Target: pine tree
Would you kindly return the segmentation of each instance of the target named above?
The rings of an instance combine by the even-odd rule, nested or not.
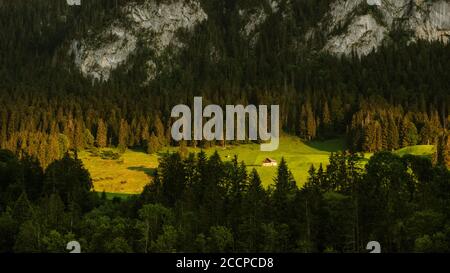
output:
[[[450,168],[450,136],[448,135],[447,134],[445,146],[444,159],[444,163],[447,168]]]
[[[262,243],[262,238],[261,225],[266,220],[265,217],[267,209],[267,195],[261,183],[260,177],[255,169],[253,169],[249,178],[249,185],[248,190],[245,195],[241,209],[242,211],[242,223],[239,227],[237,232],[239,241],[243,245],[239,247],[239,251],[244,250],[242,251],[257,252],[263,250]]]
[[[93,186],[89,172],[84,167],[80,159],[70,157],[68,153],[60,160],[55,161],[47,167],[45,174],[43,189],[43,193],[49,196],[52,194],[58,194],[64,202],[66,206],[80,206],[84,211],[92,207],[91,199],[91,190]]]
[[[334,129],[336,131],[341,131],[345,130],[344,120],[345,116],[345,109],[340,96],[336,94],[331,100],[331,113]]]
[[[388,121],[388,141],[388,149],[391,150],[395,150],[399,148],[399,131],[394,119],[392,116],[393,115],[390,115]]]
[[[127,121],[123,119],[122,118],[120,122],[119,133],[119,137],[118,146],[119,148],[122,152],[125,151],[128,146],[129,134],[129,126]]]
[[[376,151],[378,151],[382,150],[383,143],[382,136],[382,128],[381,124],[377,121],[375,121],[375,132],[374,149]]]
[[[60,230],[65,228],[66,222],[64,211],[65,211],[65,207],[63,202],[58,194],[53,193],[48,197],[44,198],[42,209],[45,215],[46,223],[51,229]]]
[[[377,149],[377,140],[378,136],[377,129],[377,123],[372,121],[365,125],[364,130],[364,139],[362,149],[363,147],[363,151],[372,152],[376,151]]]
[[[450,139],[449,135],[445,134],[442,134],[442,135],[438,137],[437,146],[436,148],[435,159],[436,164],[440,165],[445,166],[450,169]]]
[[[61,155],[62,155],[60,149],[59,141],[58,136],[57,134],[52,134],[49,136],[48,143],[48,155],[50,159],[50,163],[51,162],[55,160],[60,159]]]
[[[35,158],[31,157],[25,154],[20,161],[20,165],[22,166],[23,172],[24,184],[23,186],[27,197],[32,201],[37,201],[41,196],[43,185],[44,172],[42,167],[39,161]]]
[[[159,142],[160,146],[164,146],[168,143],[166,143],[164,126],[162,120],[161,122],[161,118],[157,115],[154,122],[154,133],[157,138]]]
[[[69,117],[64,127],[63,133],[68,139],[68,149],[74,148],[74,138],[75,126],[72,117]]]
[[[229,182],[230,186],[229,193],[229,216],[232,229],[236,231],[238,230],[238,226],[242,221],[243,214],[242,213],[242,206],[244,195],[248,187],[248,179],[247,174],[246,167],[244,163],[239,164],[236,156],[235,156],[230,167]]]
[[[31,219],[32,215],[32,206],[25,192],[22,192],[22,193],[19,197],[14,204],[14,206],[12,212],[12,216],[19,224],[23,223],[26,221]]]
[[[89,129],[86,128],[84,132],[84,145],[87,147],[91,147],[93,146],[95,141],[94,138]]]
[[[301,138],[306,139],[307,139],[307,114],[306,110],[305,105],[302,105],[299,118],[298,134]]]
[[[317,125],[316,120],[313,113],[312,108],[310,104],[307,104],[307,118],[306,122],[307,132],[307,139],[309,140],[313,140],[316,136]]]
[[[78,151],[83,149],[85,146],[85,132],[84,125],[83,121],[78,119],[75,123],[74,137],[73,138],[74,140],[73,145],[74,143],[74,148]]]
[[[401,136],[401,146],[404,147],[415,145],[417,144],[418,140],[418,135],[416,126],[405,116],[403,120],[402,119],[400,138]]]
[[[277,169],[277,174],[274,180],[275,187],[272,195],[272,199],[274,206],[277,222],[285,222],[290,213],[290,207],[291,203],[295,197],[298,189],[295,181],[292,174],[289,170],[286,162],[283,157]]]
[[[164,205],[171,207],[182,200],[182,196],[186,186],[185,181],[185,167],[183,162],[179,153],[175,153],[168,155],[161,160],[159,168],[161,177],[162,192],[164,201]]]
[[[148,154],[152,154],[158,152],[161,147],[160,143],[158,139],[155,135],[156,134],[152,133],[148,141],[147,142],[147,152]]]
[[[147,119],[143,117],[142,116],[139,123],[140,129],[140,141],[141,143],[145,143],[150,137],[149,130],[149,125]]]
[[[325,101],[322,112],[322,120],[321,125],[323,129],[323,135],[326,137],[330,136],[332,128],[332,122],[330,114],[329,106],[327,101]]]

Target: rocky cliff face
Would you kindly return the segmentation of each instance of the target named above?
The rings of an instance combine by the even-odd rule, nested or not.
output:
[[[207,19],[207,16],[200,6],[199,2],[192,0],[182,0],[158,4],[154,1],[146,1],[140,4],[136,3],[131,3],[122,9],[123,18],[117,20],[110,26],[96,34],[93,38],[80,41],[73,41],[71,51],[75,57],[75,62],[83,74],[101,80],[108,80],[111,72],[121,64],[124,64],[135,51],[139,41],[143,42],[154,54],[154,58],[158,58],[164,51],[170,47],[176,49],[185,46],[177,38],[176,33],[181,30],[192,31],[196,25]],[[154,59],[147,60],[148,76],[149,81],[157,75],[158,68]]]
[[[354,51],[359,55],[366,55],[381,45],[390,32],[397,29],[411,33],[411,41],[416,41],[420,39],[431,41],[441,40],[448,43],[450,36],[450,2],[445,0],[338,0],[331,5],[330,10],[322,21],[317,31],[323,31],[329,38],[323,50],[339,55],[343,54],[347,55]]]
[[[259,6],[252,9],[247,10],[243,9],[239,10],[239,14],[242,21],[243,25],[240,31],[241,36],[247,39],[249,39],[251,47],[254,47],[257,42],[259,37],[259,33],[258,29],[267,19],[269,15],[279,12],[279,0],[268,0],[266,1],[261,1]]]
[[[421,2],[417,0],[415,1],[421,3],[414,5],[413,14],[409,21],[409,27],[414,31],[416,38],[430,40],[443,40],[444,42],[448,42],[450,38],[450,2],[441,0],[430,4]]]
[[[185,46],[178,38],[177,34],[180,30],[191,32],[198,25],[209,18],[198,0],[174,0],[168,1],[144,0],[146,1],[133,2],[122,8],[120,17],[110,25],[101,30],[93,30],[94,36],[78,41],[73,41],[71,51],[75,58],[75,63],[83,74],[101,80],[108,80],[112,71],[121,65],[126,63],[142,44],[153,53],[145,59],[148,81],[155,78],[164,65],[159,59],[166,52],[170,52],[169,57]],[[330,6],[328,11],[317,26],[309,31],[307,37],[312,37],[315,33],[326,37],[323,50],[336,55],[349,55],[354,52],[361,56],[368,54],[390,39],[390,33],[396,29],[411,33],[410,40],[412,42],[422,39],[430,41],[441,40],[448,43],[450,36],[450,0],[334,0]],[[281,20],[293,15],[291,0],[266,0],[238,10],[241,37],[249,41],[249,46],[254,47],[259,40],[259,31],[270,16],[275,16]],[[298,43],[301,38],[291,37]]]

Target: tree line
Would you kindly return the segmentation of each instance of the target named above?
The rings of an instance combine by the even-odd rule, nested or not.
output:
[[[198,93],[175,87],[171,89],[158,86],[160,82],[144,87],[127,86],[127,77],[122,81],[93,84],[80,76],[56,78],[44,86],[34,83],[16,83],[12,86],[1,86],[0,101],[4,107],[0,110],[0,147],[10,150],[20,155],[22,151],[37,157],[44,167],[63,156],[66,151],[75,149],[80,150],[94,145],[98,147],[142,148],[152,153],[167,145],[178,145],[170,139],[171,120],[170,115],[171,107],[180,103],[191,105],[195,95],[203,96],[205,103],[224,104],[280,104],[280,128],[288,133],[297,135],[306,141],[318,139],[324,139],[345,135],[352,150],[370,152],[395,149],[418,144],[437,144],[439,137],[447,135],[449,116],[447,111],[448,95],[429,93],[432,88],[419,85],[406,89],[402,82],[397,89],[392,86],[385,87],[395,91],[384,96],[367,86],[358,87],[361,75],[353,73],[350,78],[332,82],[330,87],[320,74],[328,73],[341,63],[340,73],[350,69],[356,69],[364,60],[354,60],[350,65],[345,58],[332,64],[328,64],[330,56],[321,63],[318,74],[313,73],[305,81],[317,81],[323,86],[313,89],[309,86],[296,88],[282,86],[271,89],[253,87],[242,89],[238,92],[228,89],[198,89],[203,91]],[[378,69],[384,70],[383,65],[369,72],[372,66],[358,70],[378,78]],[[189,142],[188,145],[206,147],[224,143],[204,142]],[[396,75],[411,79],[414,73],[404,74],[400,73]],[[447,70],[438,72],[434,75],[448,76]],[[417,45],[415,49],[427,51],[431,49]],[[397,73],[387,69],[385,76]],[[411,63],[410,57],[405,57],[404,63]],[[420,86],[424,91],[413,90]],[[396,84],[387,80],[384,84]],[[442,84],[448,84],[448,78]],[[354,86],[354,90],[345,89]]]
[[[69,240],[78,239],[86,251],[97,252],[247,251],[256,252],[360,252],[369,240],[379,240],[386,251],[447,252],[449,244],[448,209],[450,150],[449,126],[450,54],[449,44],[421,42],[409,44],[394,40],[365,57],[336,57],[317,51],[327,38],[319,36],[305,42],[301,36],[323,16],[329,1],[292,1],[294,9],[282,1],[279,12],[270,16],[259,28],[259,39],[253,47],[239,32],[245,21],[239,17],[239,9],[256,7],[262,1],[201,1],[209,19],[198,26],[192,34],[178,37],[187,45],[163,69],[155,81],[142,85],[146,78],[144,66],[149,53],[143,44],[131,58],[131,65],[118,67],[108,82],[93,81],[82,76],[67,53],[68,46],[73,39],[91,38],[121,14],[119,8],[130,1],[95,0],[84,2],[81,7],[69,8],[64,1],[0,1],[0,148],[5,149],[0,152],[0,251],[34,252],[38,251],[63,252]],[[346,135],[351,153],[332,155],[329,165],[311,169],[309,179],[305,186],[298,188],[285,162],[281,162],[272,187],[263,187],[256,171],[248,173],[246,166],[237,159],[224,163],[218,156],[171,154],[164,156],[154,180],[141,195],[125,200],[109,200],[92,192],[92,180],[76,156],[76,151],[93,146],[100,147],[139,148],[153,153],[168,145],[187,145],[205,147],[229,143],[202,142],[174,143],[170,136],[170,108],[180,103],[191,105],[194,96],[202,96],[207,104],[280,104],[282,130],[308,141]],[[415,144],[435,144],[437,149],[431,160],[412,156],[400,158],[388,151]],[[364,168],[360,163],[359,151],[376,152]]]
[[[163,67],[157,79],[147,85],[142,84],[146,78],[144,66],[149,53],[143,45],[130,60],[131,65],[119,66],[108,82],[93,81],[82,76],[67,53],[67,47],[71,40],[90,37],[120,15],[120,7],[130,1],[89,1],[80,7],[71,8],[63,1],[19,1],[2,2],[0,10],[0,34],[4,43],[0,44],[0,131],[0,147],[12,151],[20,156],[22,152],[37,157],[44,168],[57,159],[61,159],[66,151],[82,149],[93,145],[100,147],[140,148],[152,153],[167,145],[176,145],[169,136],[171,123],[170,112],[172,107],[180,103],[191,105],[194,96],[203,96],[205,103],[223,106],[227,104],[280,104],[282,130],[306,140],[324,139],[345,135],[352,150],[370,152],[395,149],[416,144],[438,144],[440,136],[445,136],[449,126],[449,74],[450,46],[439,42],[434,43],[422,42],[407,44],[395,40],[365,57],[337,57],[313,50],[320,45],[302,40],[300,33],[317,22],[326,10],[329,1],[292,1],[292,5],[281,4],[279,12],[268,16],[267,21],[260,26],[258,43],[252,47],[239,30],[246,21],[239,18],[239,9],[259,7],[261,1],[202,1],[202,6],[209,15],[209,19],[197,27],[192,35],[183,35],[179,37],[187,46],[171,58],[171,65]],[[225,143],[203,142],[190,142],[186,145],[206,147]],[[279,16],[284,12],[293,16]]]
[[[387,152],[378,152],[364,165],[361,155],[345,152],[332,154],[328,166],[311,166],[307,182],[299,189],[284,158],[280,163],[272,184],[268,187],[264,187],[256,170],[248,172],[245,164],[236,157],[230,161],[222,161],[217,153],[207,157],[204,152],[184,156],[178,152],[163,155],[153,181],[147,185],[141,194],[124,199],[116,197],[111,200],[92,191],[92,180],[76,156],[67,154],[63,158],[51,163],[44,172],[36,160],[28,157],[19,159],[10,152],[3,149],[0,153],[0,252],[65,252],[66,243],[73,240],[79,241],[83,252],[310,252],[365,252],[366,243],[374,240],[381,243],[383,252],[448,252],[450,244],[450,172],[445,166],[432,164],[429,158],[408,155],[403,157]]]

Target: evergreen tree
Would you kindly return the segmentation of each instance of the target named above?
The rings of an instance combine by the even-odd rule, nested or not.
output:
[[[295,180],[293,178],[292,174],[289,170],[286,162],[283,157],[277,169],[277,175],[274,180],[274,185],[275,187],[272,196],[272,200],[276,216],[277,221],[284,222],[288,219],[290,211],[289,211],[291,203],[294,198],[296,194],[297,188]]]
[[[161,147],[160,143],[158,139],[155,135],[156,134],[152,133],[147,143],[147,153],[152,154],[158,152]]]
[[[107,145],[107,127],[103,119],[99,119],[98,124],[96,136],[96,143],[97,147],[102,148],[106,147]]]
[[[322,112],[322,120],[321,125],[323,129],[323,134],[325,137],[329,137],[331,135],[332,125],[333,127],[332,123],[329,106],[327,101],[325,101]]]
[[[435,156],[436,160],[435,160],[438,165],[447,166],[445,167],[450,168],[450,137],[446,134],[442,134],[438,139]]]
[[[24,183],[24,188],[30,200],[34,201],[38,200],[41,196],[42,191],[43,187],[43,181],[44,175],[43,170],[38,161],[34,158],[28,156],[24,156],[20,162],[23,167]]]
[[[185,181],[185,167],[179,153],[175,153],[168,155],[161,160],[159,168],[159,173],[161,177],[161,191],[164,202],[163,204],[171,207],[182,200],[182,196],[186,186]]]
[[[54,162],[46,169],[43,188],[43,192],[48,195],[54,194],[58,194],[64,202],[66,206],[68,206],[73,203],[80,207],[83,211],[87,210],[92,206],[91,191],[93,184],[89,173],[83,166],[82,162],[78,159],[71,158],[69,154],[66,154],[62,159]]]
[[[118,146],[121,151],[124,152],[128,146],[129,136],[129,126],[127,121],[123,119],[120,122],[119,135],[118,142]]]

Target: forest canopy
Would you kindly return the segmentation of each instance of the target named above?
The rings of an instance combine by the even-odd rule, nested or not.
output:
[[[239,9],[260,6],[261,0],[205,0],[200,2],[209,19],[198,25],[191,34],[181,33],[179,38],[187,45],[174,55],[154,80],[143,84],[147,78],[144,60],[151,54],[142,43],[126,65],[118,66],[107,82],[85,77],[76,66],[69,47],[74,40],[91,39],[95,33],[122,16],[121,10],[130,0],[90,0],[77,7],[69,7],[64,0],[0,0],[0,252],[65,252],[67,242],[77,239],[87,252],[364,252],[367,242],[374,240],[381,242],[384,252],[450,252],[450,137],[448,133],[450,121],[450,45],[442,42],[406,42],[402,33],[390,33],[393,39],[367,55],[334,56],[320,50],[326,38],[319,35],[308,41],[301,37],[324,16],[331,0],[292,0],[291,16],[270,16],[259,28],[259,40],[254,46],[240,34]],[[307,183],[299,189],[286,160],[280,162],[271,187],[263,187],[257,170],[250,171],[238,157],[224,162],[217,153],[209,157],[203,152],[196,154],[162,152],[166,146],[189,146],[205,148],[237,142],[205,141],[174,142],[170,135],[171,122],[170,111],[177,104],[191,105],[195,96],[201,96],[206,104],[279,105],[281,128],[285,133],[297,136],[306,142],[344,136],[350,150],[332,154],[328,165],[311,166]],[[78,151],[93,148],[117,147],[121,153],[128,148],[138,148],[152,154],[160,152],[161,158],[153,179],[140,195],[109,200],[106,194],[94,193],[92,178],[78,157]],[[418,144],[436,145],[434,158],[395,155],[393,150]],[[372,153],[370,159],[364,158],[359,152]],[[285,8],[286,1],[281,1],[280,9]]]
[[[119,8],[130,1],[88,1],[79,7],[69,7],[62,1],[20,1],[2,1],[0,7],[0,48],[0,133],[0,146],[18,154],[22,152],[37,157],[44,167],[63,156],[66,151],[85,148],[94,145],[98,147],[141,147],[152,153],[167,145],[176,145],[169,136],[171,122],[170,109],[180,103],[191,105],[194,96],[202,96],[206,101],[223,106],[227,104],[280,104],[282,130],[306,140],[324,139],[345,135],[352,150],[370,152],[395,149],[416,144],[438,144],[440,138],[445,138],[449,124],[450,80],[448,65],[450,61],[449,45],[438,42],[420,42],[408,44],[401,40],[386,44],[362,59],[357,56],[337,57],[315,50],[315,44],[295,42],[301,30],[318,22],[328,6],[329,1],[294,1],[293,10],[296,16],[280,20],[272,16],[261,26],[259,42],[252,48],[239,34],[239,23],[235,17],[239,8],[255,5],[254,1],[203,1],[202,5],[211,18],[198,26],[193,35],[184,37],[187,45],[171,62],[177,65],[163,71],[155,80],[146,85],[141,85],[146,78],[139,54],[146,54],[144,49],[132,57],[132,67],[119,67],[108,82],[94,81],[80,74],[67,50],[71,40],[85,36],[120,15]],[[204,147],[224,143],[190,142],[187,145]],[[219,61],[207,57],[212,48],[218,50]]]

